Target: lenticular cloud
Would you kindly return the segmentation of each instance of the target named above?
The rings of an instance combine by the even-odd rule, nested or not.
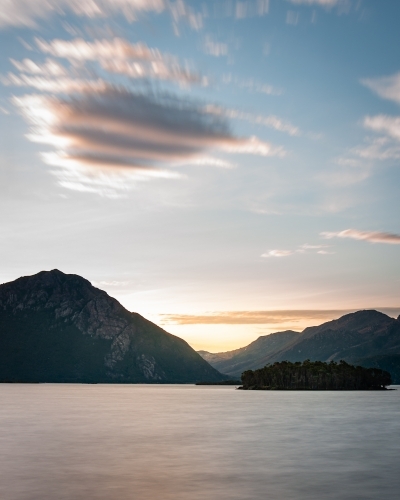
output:
[[[69,164],[103,168],[115,168],[128,167],[141,170],[159,169],[167,165],[183,163],[201,157],[209,150],[217,150],[266,156],[282,154],[282,150],[255,138],[238,138],[231,133],[226,120],[203,112],[202,108],[189,101],[183,101],[169,95],[153,96],[113,87],[108,87],[103,91],[89,92],[67,99],[37,95],[30,95],[13,99],[15,103],[32,126],[32,132],[28,137],[33,141],[53,146],[57,150],[45,156],[46,162],[65,167]]]

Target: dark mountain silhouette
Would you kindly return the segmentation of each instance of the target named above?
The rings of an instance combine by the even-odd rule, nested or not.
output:
[[[165,331],[136,313],[129,312],[116,300],[103,291],[92,286],[90,282],[77,275],[69,275],[56,270],[44,271],[32,276],[20,278],[12,282],[0,285],[0,381],[55,382],[188,383],[202,381],[219,381],[225,378],[212,367],[183,340]]]
[[[288,337],[288,341],[277,350],[270,344],[262,339],[282,335],[282,332],[259,338],[247,347],[229,353],[217,353],[218,358],[214,358],[208,353],[199,352],[213,366],[232,376],[237,377],[246,369],[253,370],[278,361],[287,361],[294,362],[307,360],[316,361],[337,361],[344,360],[349,363],[374,368],[379,368],[390,372],[395,383],[400,383],[400,321],[374,310],[363,310],[343,316],[339,319],[327,322],[319,326],[306,328],[302,333]],[[251,355],[246,358],[245,363],[237,364],[246,350],[251,351]]]

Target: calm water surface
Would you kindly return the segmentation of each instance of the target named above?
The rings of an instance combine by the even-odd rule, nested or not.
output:
[[[32,385],[0,384],[0,496],[1,500],[224,500],[396,499],[400,498],[400,390],[381,392],[280,392],[236,391],[233,387],[114,385]]]

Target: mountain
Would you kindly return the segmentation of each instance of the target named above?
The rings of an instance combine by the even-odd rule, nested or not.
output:
[[[201,381],[219,381],[225,378],[212,367],[183,340],[165,331],[136,313],[129,312],[116,300],[103,291],[93,287],[89,281],[77,275],[65,274],[56,269],[21,278],[0,286],[0,381],[49,382],[89,382],[154,383],[191,383]]]
[[[261,336],[256,340],[247,346],[232,351],[217,353],[210,353],[206,351],[198,351],[199,354],[215,368],[225,374],[236,377],[240,376],[243,371],[256,369],[265,366],[268,358],[276,353],[299,337],[300,333],[288,330],[288,331],[279,332],[264,336]]]
[[[203,356],[213,366],[232,376],[239,377],[244,370],[262,368],[265,364],[280,361],[287,361],[294,362],[308,359],[312,361],[337,361],[344,360],[349,363],[374,368],[379,368],[390,372],[395,383],[400,383],[400,316],[397,320],[375,310],[363,310],[343,316],[339,319],[327,322],[319,326],[306,328],[303,332],[294,336],[278,349],[262,339],[281,335],[286,332],[275,333],[265,337],[261,337],[247,347],[229,353],[218,353],[219,358],[213,358],[209,354]],[[243,357],[243,352],[252,351],[244,363],[238,363]]]

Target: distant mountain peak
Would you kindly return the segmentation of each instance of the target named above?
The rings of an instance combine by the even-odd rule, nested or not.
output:
[[[267,364],[279,361],[289,361],[294,362],[309,359],[313,361],[338,361],[342,359],[350,363],[387,369],[395,374],[394,379],[400,382],[400,317],[396,320],[378,311],[366,309],[347,314],[337,319],[326,322],[318,326],[309,327],[300,333],[289,331],[276,333],[260,337],[247,346],[230,352],[213,354],[207,353],[200,353],[212,365],[222,372],[238,378],[243,371],[261,368]]]

